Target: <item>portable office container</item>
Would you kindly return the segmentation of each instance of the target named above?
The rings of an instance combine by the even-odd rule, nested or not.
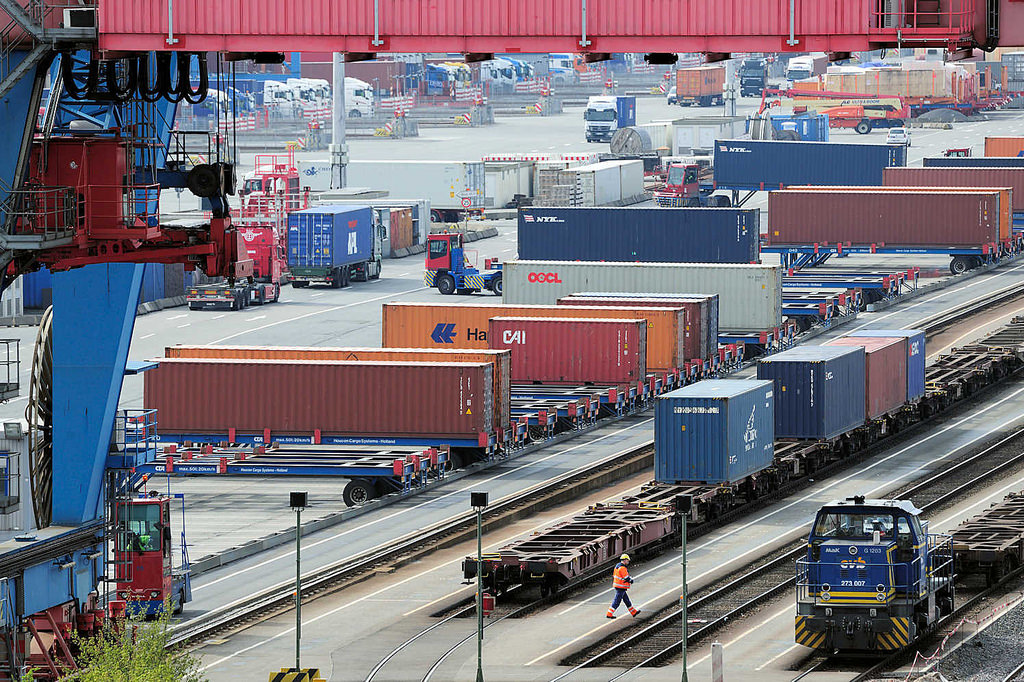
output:
[[[546,384],[594,385],[633,383],[646,378],[647,326],[644,319],[559,318],[494,317],[489,320],[489,341],[491,348],[511,351],[511,378],[517,382],[528,382]]]
[[[907,360],[906,364],[907,378],[907,400],[912,401],[922,397],[925,392],[926,360],[926,341],[924,331],[913,329],[872,329],[853,332],[847,335],[851,337],[906,339],[907,349]]]
[[[672,484],[689,482],[705,484],[737,483],[769,466],[773,460],[774,444],[773,385],[771,381],[753,380],[704,380],[658,397],[655,410],[655,477],[660,482]]]
[[[844,337],[828,341],[825,346],[859,346],[864,348],[865,352],[866,379],[865,384],[865,416],[870,419],[877,418],[898,408],[907,401],[907,340],[903,338]]]
[[[626,207],[582,208],[530,207],[519,210],[518,257],[525,260],[561,260],[682,263],[756,263],[759,259],[759,209]]]
[[[686,264],[587,262],[516,260],[503,264],[503,299],[510,304],[550,304],[565,296],[585,291],[681,294],[696,292],[719,295],[719,327],[728,330],[768,330],[781,324],[781,268],[773,265],[739,264]]]
[[[760,359],[757,368],[757,379],[774,381],[775,437],[780,438],[828,440],[863,424],[865,420],[865,354],[863,348],[822,346],[802,346]]]

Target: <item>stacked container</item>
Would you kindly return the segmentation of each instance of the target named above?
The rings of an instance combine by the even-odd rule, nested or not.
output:
[[[1024,155],[1024,137],[1020,136],[985,136],[984,157],[1015,157],[1020,155]]]
[[[907,379],[907,401],[914,401],[925,395],[926,367],[926,343],[924,331],[912,329],[880,329],[878,330],[863,330],[851,333],[847,336],[854,337],[892,339],[905,339],[907,348],[907,359],[906,363]]]
[[[655,413],[655,473],[657,481],[670,484],[684,483],[717,484],[737,483],[769,466],[773,462],[774,446],[773,387],[771,381],[753,380],[704,380],[658,397]]]
[[[647,329],[646,321],[641,319],[554,318],[493,317],[489,324],[489,340],[492,349],[511,351],[511,371],[513,381],[549,384],[620,384],[641,381],[646,377]]]
[[[923,159],[923,167],[1024,167],[1024,156],[1010,156],[1008,157],[927,157]]]
[[[858,144],[826,142],[804,142],[753,140],[718,140],[714,147],[714,181],[718,189],[772,190],[791,185],[819,184],[836,185],[882,185],[884,168],[891,166],[906,166],[907,148],[901,145]]]
[[[865,416],[869,419],[878,418],[902,406],[907,400],[907,338],[896,338],[845,337],[828,341],[825,346],[863,347],[866,355],[865,390]]]
[[[885,185],[890,186],[903,186],[962,188],[1009,188],[1013,191],[1010,196],[1011,210],[1024,211],[1024,168],[1004,167],[981,168],[977,167],[952,167],[948,168],[936,167],[909,167],[907,168],[890,168],[885,170]]]
[[[758,379],[774,381],[775,437],[782,438],[829,440],[863,424],[865,420],[865,354],[863,348],[818,346],[804,346],[766,357],[758,362],[757,373]]]

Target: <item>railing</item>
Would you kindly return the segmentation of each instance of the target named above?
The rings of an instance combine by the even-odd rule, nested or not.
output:
[[[54,239],[72,235],[78,225],[78,199],[73,188],[60,186],[27,186],[24,188],[10,191],[0,208],[0,213],[7,215],[11,235],[25,235],[40,236],[46,239]]]
[[[147,239],[151,237],[149,233],[151,229],[158,229],[159,220],[158,201],[161,187],[158,183],[144,185],[89,185],[86,189],[86,201],[83,226],[89,237],[96,239],[119,239],[132,238]]]
[[[973,31],[975,20],[975,0],[939,0],[935,3],[936,9],[929,11],[920,11],[922,3],[911,0],[877,0],[870,19],[871,33],[899,34],[906,40],[938,33],[946,36],[954,32],[967,34]]]
[[[115,417],[111,448],[111,457],[120,458],[120,462],[110,462],[121,465],[117,468],[130,468],[155,458],[158,445],[156,413],[156,409],[130,409],[119,410]]]
[[[16,339],[0,339],[0,401],[5,401],[18,395],[20,388],[20,342]]]

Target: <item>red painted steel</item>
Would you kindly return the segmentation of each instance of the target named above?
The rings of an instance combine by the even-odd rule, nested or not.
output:
[[[333,51],[366,53],[427,52],[727,52],[750,51],[771,52],[858,51],[890,46],[969,44],[973,32],[984,41],[984,13],[978,11],[978,0],[940,0],[937,11],[924,12],[871,0],[795,0],[794,22],[790,23],[790,0],[589,0],[585,6],[577,0],[433,0],[424,3],[405,0],[253,0],[226,2],[144,0],[99,0],[100,48],[107,50],[265,51]],[[173,9],[173,36],[178,42],[169,44],[168,6]]]
[[[315,360],[245,360],[162,358],[159,368],[145,373],[144,404],[159,411],[159,432],[174,433],[225,432],[229,429],[252,432],[268,429],[275,434],[311,434],[318,428],[322,435],[471,438],[494,432],[491,364],[477,363],[352,362]],[[263,396],[267,399],[241,400],[231,396]]]
[[[1012,210],[1024,211],[1024,167],[985,168],[977,167],[893,167],[884,169],[883,181],[886,186],[953,187],[992,188],[1007,187],[1011,189],[1011,200]]]
[[[798,190],[782,190],[769,193],[769,219],[767,244],[834,244],[942,247],[954,246],[975,247],[1000,242],[999,192],[968,193],[871,191],[867,190],[825,192]]]
[[[495,317],[489,320],[489,342],[492,349],[506,349],[512,352],[512,381],[552,384],[617,384],[643,380],[647,374],[646,357],[647,323],[641,319],[604,319]]]
[[[866,382],[865,387],[866,413],[869,419],[878,417],[898,408],[907,401],[907,340],[903,338],[845,337],[829,341],[822,345],[835,346],[859,346],[865,348],[866,360]]]

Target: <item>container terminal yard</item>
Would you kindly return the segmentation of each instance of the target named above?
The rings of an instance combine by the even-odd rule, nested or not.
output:
[[[0,117],[9,139],[0,149],[0,483],[0,681],[102,679],[338,681],[473,680],[1012,680],[1024,677],[1020,632],[1024,603],[1024,50],[1024,13],[1013,0],[899,3],[705,2],[470,3],[446,0],[416,13],[401,3],[354,0],[209,5],[138,0],[0,0]],[[146,671],[111,668],[110,660],[136,649],[154,661]]]

